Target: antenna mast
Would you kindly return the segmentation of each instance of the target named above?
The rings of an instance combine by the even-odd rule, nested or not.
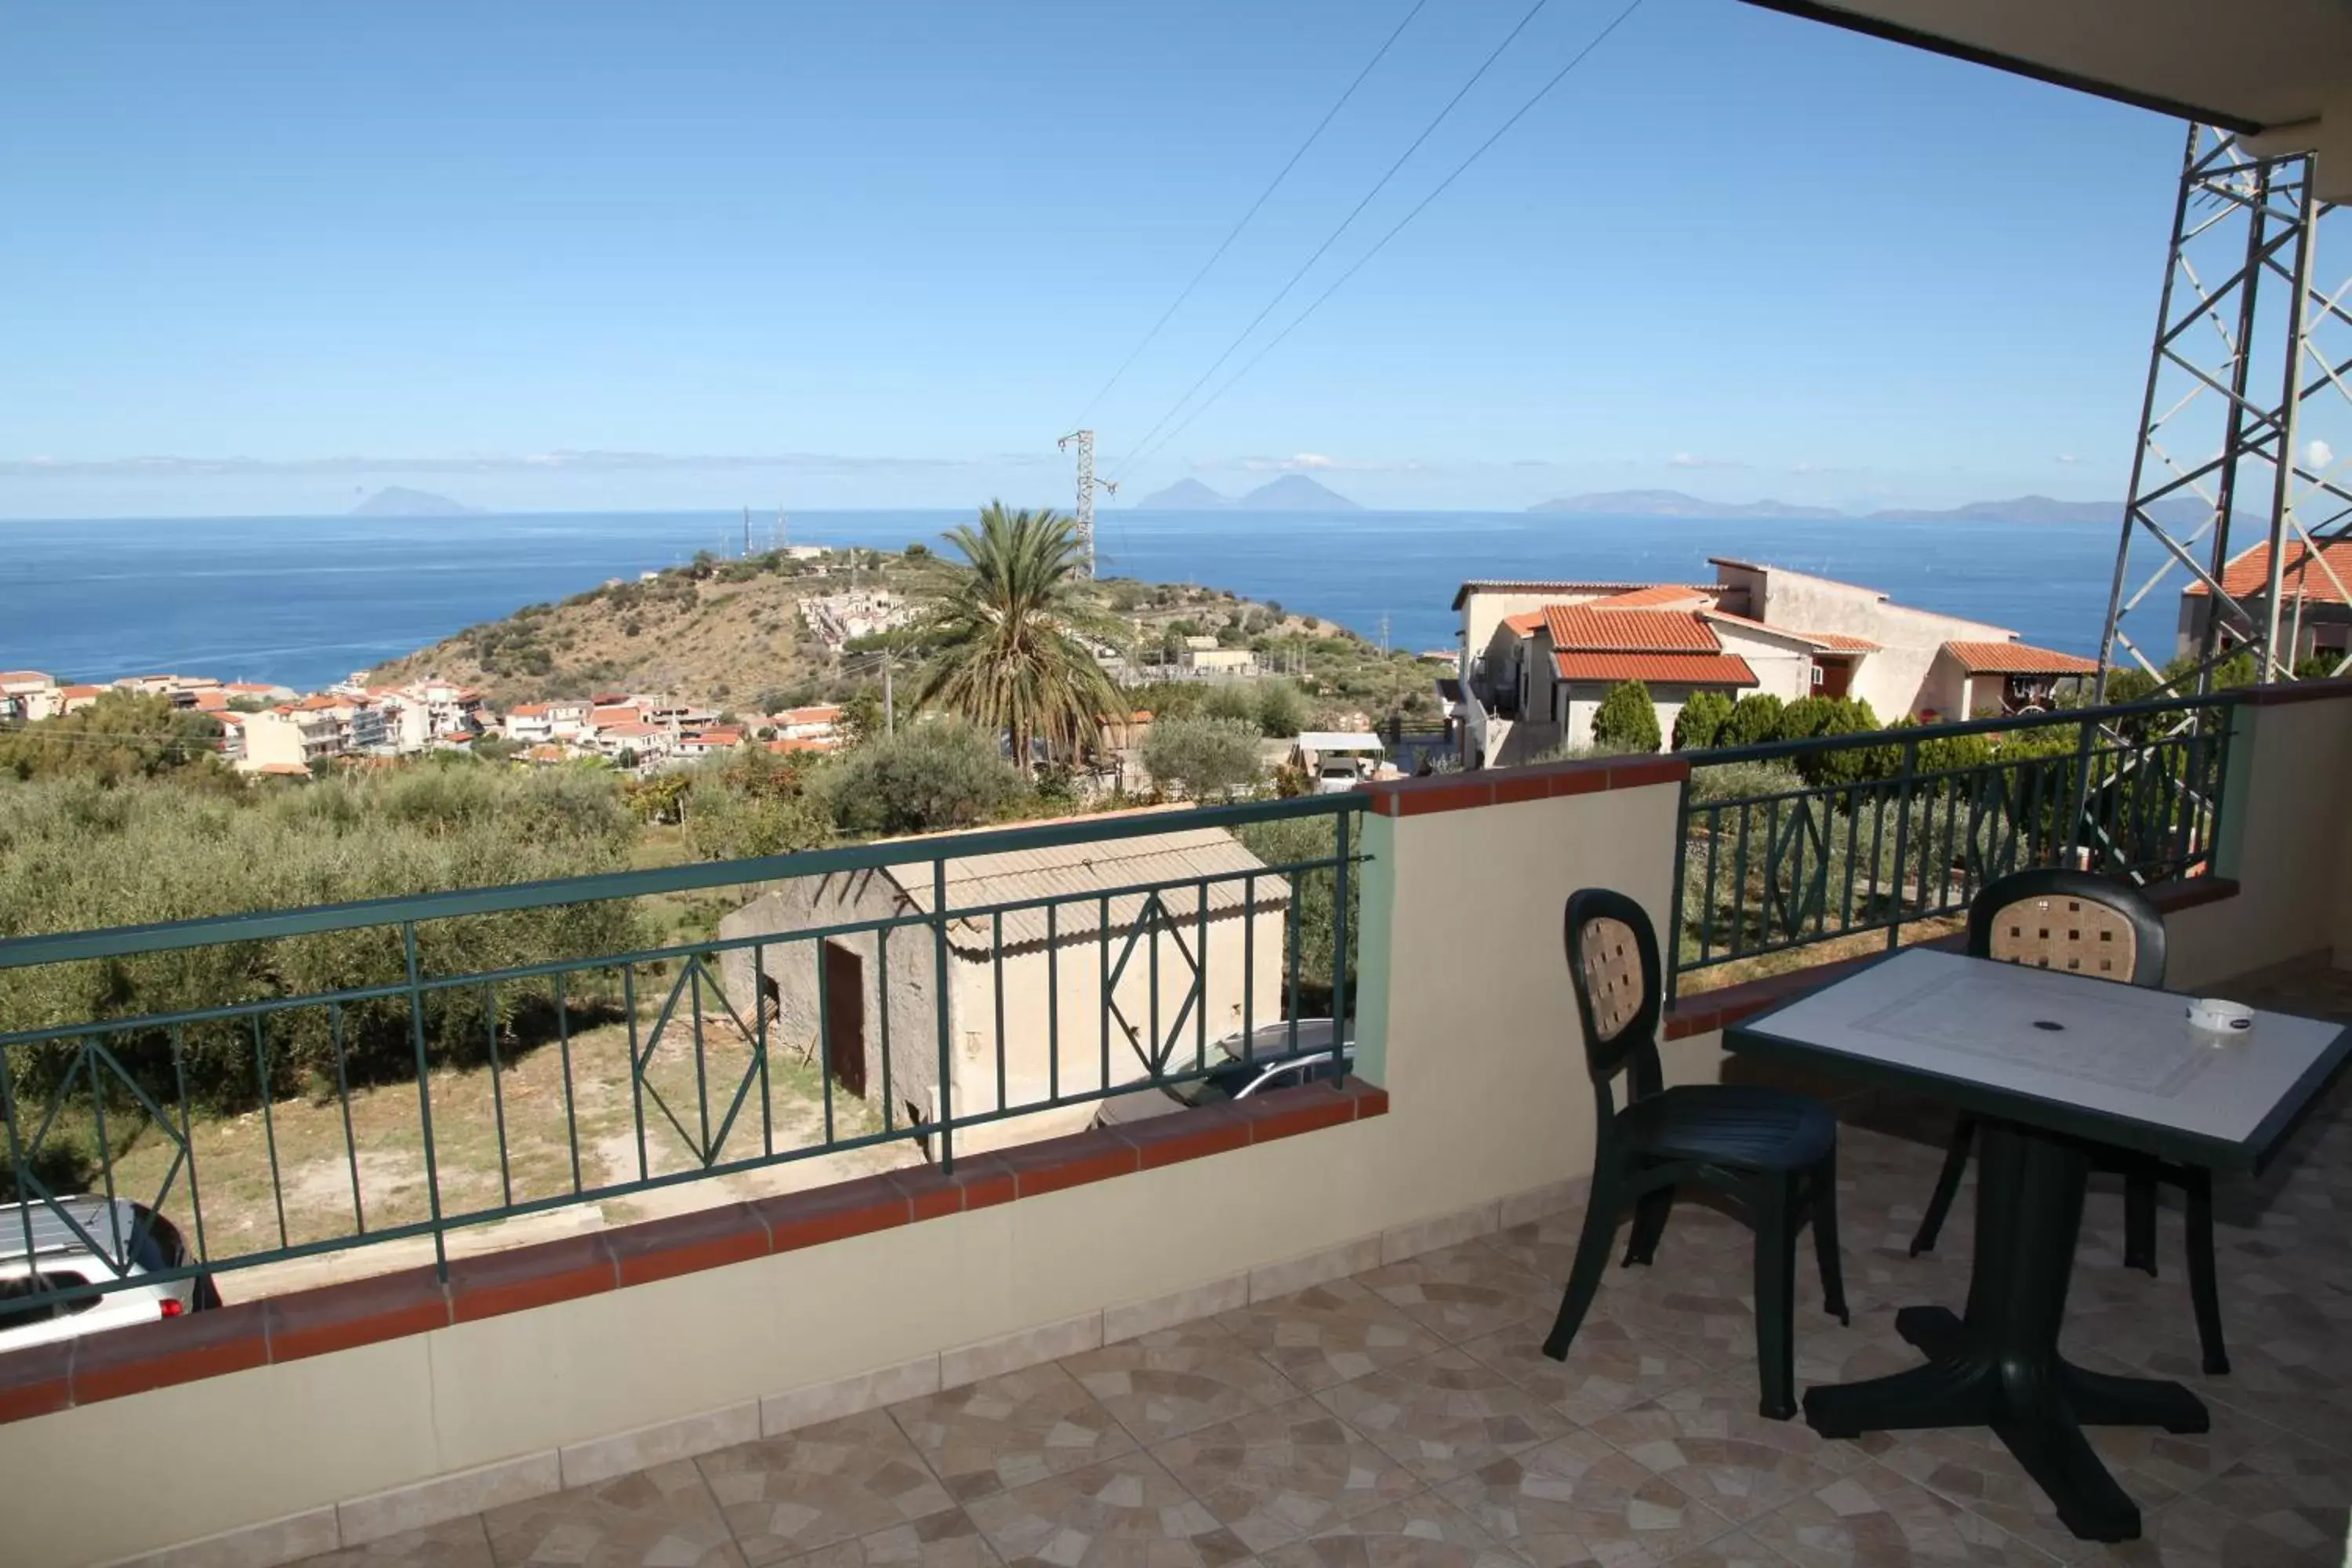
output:
[[[1077,444],[1076,519],[1078,540],[1084,558],[1085,574],[1090,579],[1096,575],[1094,510],[1094,491],[1097,486],[1115,495],[1118,488],[1116,481],[1097,479],[1094,470],[1094,430],[1082,428],[1057,440],[1057,449],[1066,450],[1074,440]]]

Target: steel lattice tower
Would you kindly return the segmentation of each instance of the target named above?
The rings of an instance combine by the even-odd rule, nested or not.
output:
[[[2310,153],[2263,157],[2225,131],[2192,125],[2188,139],[2131,479],[2100,654],[2102,696],[2112,668],[2140,668],[2158,676],[2175,648],[2143,623],[2136,636],[2124,624],[2142,605],[2166,612],[2164,632],[2195,658],[2164,684],[2168,691],[2205,690],[2214,665],[2240,648],[2253,653],[2260,680],[2292,679],[2305,592],[2351,597],[2318,547],[2352,537],[2352,316],[2344,302],[2352,277],[2325,288],[2315,268],[2321,236],[2337,234],[2336,207],[2315,197]],[[2268,579],[2260,591],[2222,592],[2223,569],[2233,557],[2267,542]],[[2206,590],[2201,602],[2179,596],[2194,583]]]
[[[1076,505],[1075,516],[1078,539],[1084,559],[1085,574],[1090,579],[1096,575],[1094,492],[1097,486],[1115,495],[1118,488],[1116,480],[1097,480],[1094,469],[1094,430],[1082,428],[1057,440],[1057,449],[1066,450],[1072,442],[1076,442]]]

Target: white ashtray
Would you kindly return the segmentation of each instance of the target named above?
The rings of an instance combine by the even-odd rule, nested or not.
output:
[[[2187,1005],[2187,1018],[2193,1027],[2218,1035],[2239,1035],[2250,1031],[2254,1022],[2254,1010],[2243,1005],[2218,998],[2192,999]]]

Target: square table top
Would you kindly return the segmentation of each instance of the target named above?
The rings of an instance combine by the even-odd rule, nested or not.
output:
[[[2260,1170],[2352,1052],[2352,1028],[2290,1015],[2259,1011],[2251,1030],[2221,1035],[2190,1025],[2183,995],[2076,974],[1913,947],[1726,1030],[1727,1048],[1786,1058],[1948,1100],[1963,1109],[2222,1170]]]

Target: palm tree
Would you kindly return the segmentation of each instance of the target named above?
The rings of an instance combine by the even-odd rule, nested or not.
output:
[[[1126,629],[1091,599],[1074,522],[1052,510],[1012,510],[992,500],[980,514],[977,528],[961,524],[945,537],[965,557],[961,564],[942,562],[921,636],[937,650],[923,677],[918,701],[941,706],[1010,737],[1017,763],[1028,771],[1032,737],[1043,740],[1049,755],[1069,759],[1098,735],[1102,719],[1118,709],[1118,694],[1087,643],[1116,645]]]

